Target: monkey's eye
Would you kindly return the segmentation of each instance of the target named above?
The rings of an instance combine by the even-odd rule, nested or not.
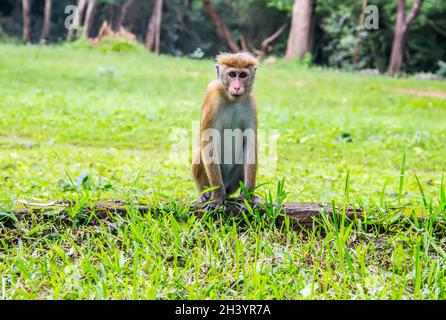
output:
[[[234,72],[230,72],[229,75],[231,78],[235,78],[236,77],[236,73]]]
[[[240,73],[239,77],[243,79],[247,77],[247,73],[243,72],[241,73]]]

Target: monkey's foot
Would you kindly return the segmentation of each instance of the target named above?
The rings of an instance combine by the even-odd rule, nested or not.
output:
[[[210,196],[208,192],[202,194],[198,197],[197,201],[202,204],[206,203],[206,202],[210,201]]]
[[[209,194],[210,193],[204,193],[197,199],[199,203],[200,203],[198,207],[200,211],[214,211],[219,208],[225,206],[225,200],[217,201],[212,200]]]

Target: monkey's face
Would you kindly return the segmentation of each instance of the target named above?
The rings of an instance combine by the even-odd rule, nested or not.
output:
[[[236,99],[241,97],[248,93],[252,90],[252,83],[253,85],[255,71],[254,68],[228,68],[224,70],[220,76],[220,79],[227,92],[231,98]]]

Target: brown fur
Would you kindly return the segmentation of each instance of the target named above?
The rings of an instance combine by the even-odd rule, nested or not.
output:
[[[250,53],[246,52],[240,52],[234,54],[228,53],[224,53],[217,56],[217,63],[220,65],[224,65],[236,68],[256,68],[259,64],[258,60]]]
[[[192,167],[192,172],[198,191],[202,192],[206,189],[212,187],[218,188],[210,193],[211,200],[217,203],[223,201],[225,197],[237,190],[240,179],[244,183],[248,191],[252,192],[255,186],[256,173],[257,169],[257,116],[256,105],[254,96],[251,92],[255,74],[254,69],[258,63],[256,59],[249,53],[243,52],[235,54],[222,54],[217,57],[217,61],[223,69],[219,79],[209,84],[206,95],[201,110],[201,115],[199,141],[198,147],[193,157],[194,163]],[[203,150],[210,141],[202,141],[201,136],[206,129],[213,129],[218,121],[218,118],[222,111],[241,105],[249,111],[245,114],[251,115],[251,119],[248,119],[250,124],[248,127],[254,129],[256,142],[255,147],[255,164],[243,164],[243,169],[240,178],[238,176],[230,177],[231,181],[223,181],[220,164],[211,163],[204,161],[207,156]],[[222,77],[225,77],[224,72],[225,68],[248,69],[252,77],[248,82],[248,87],[243,96],[236,98],[230,96],[227,91],[228,89],[222,82]],[[243,126],[242,130],[247,129]]]

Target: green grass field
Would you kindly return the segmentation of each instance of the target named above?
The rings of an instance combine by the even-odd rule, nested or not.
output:
[[[446,299],[446,243],[443,230],[434,229],[431,222],[409,227],[390,223],[383,230],[369,228],[359,221],[353,223],[323,222],[312,230],[297,232],[284,228],[280,229],[255,218],[247,225],[239,225],[236,218],[228,218],[218,223],[210,216],[199,219],[180,207],[162,213],[141,215],[130,209],[127,218],[116,217],[95,225],[78,223],[74,215],[72,225],[61,225],[51,221],[19,221],[14,228],[0,225],[0,270],[3,298],[60,299],[246,299]],[[19,200],[42,203],[66,199],[83,204],[102,198],[138,199],[153,204],[166,198],[191,202],[197,195],[190,173],[189,149],[194,121],[198,121],[201,103],[207,83],[215,77],[213,61],[151,55],[143,50],[116,53],[77,48],[0,45],[0,218],[11,216],[10,209],[19,206]],[[259,194],[276,193],[277,183],[285,178],[286,201],[348,202],[376,208],[385,216],[388,207],[407,206],[419,214],[444,217],[446,200],[442,175],[446,168],[446,82],[361,75],[306,67],[280,61],[272,65],[265,63],[259,68],[255,90],[259,107],[259,127],[269,136],[277,132],[277,163],[273,153],[264,152],[258,173]]]

